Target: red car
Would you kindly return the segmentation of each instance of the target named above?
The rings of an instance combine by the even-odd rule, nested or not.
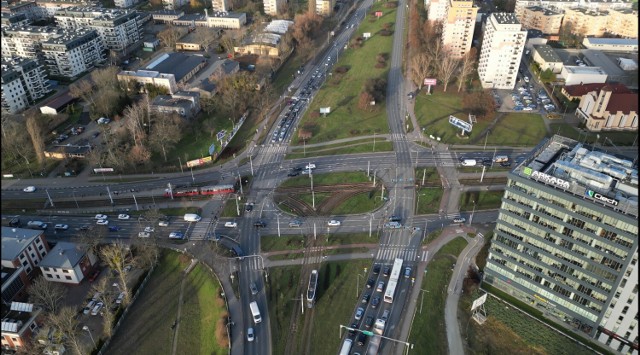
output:
[[[89,277],[89,281],[92,282],[99,276],[100,272],[100,271],[98,268],[91,273]]]

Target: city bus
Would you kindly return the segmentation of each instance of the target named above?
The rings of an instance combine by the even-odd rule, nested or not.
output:
[[[395,292],[400,276],[402,269],[403,259],[396,258],[394,262],[387,288],[384,294],[384,302],[393,303]]]

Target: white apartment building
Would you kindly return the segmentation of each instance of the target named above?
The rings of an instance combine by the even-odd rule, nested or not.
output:
[[[11,15],[22,14],[26,16],[29,21],[36,21],[43,18],[43,13],[41,9],[37,5],[35,1],[14,2],[10,4],[6,1],[2,1],[2,11]]]
[[[114,0],[114,3],[116,7],[121,8],[129,8],[139,3],[139,0]]]
[[[54,17],[56,11],[67,8],[71,7],[80,6],[98,6],[98,1],[92,0],[38,0],[37,5],[41,10],[44,17]]]
[[[449,0],[447,14],[443,24],[442,42],[445,49],[455,58],[462,58],[470,49],[472,43],[478,7],[474,6],[472,0]]]
[[[2,112],[11,113],[16,113],[23,110],[33,103],[47,94],[50,90],[45,69],[43,65],[39,64],[37,60],[26,58],[14,58],[9,60],[3,60],[1,65],[2,87],[1,102]]]
[[[164,0],[162,1],[163,7],[164,9],[169,10],[176,10],[187,4],[189,2],[186,0]]]
[[[84,72],[91,70],[95,64],[106,61],[105,47],[96,30],[87,28],[83,28],[72,32],[65,33],[59,37],[50,39],[42,44],[42,50],[50,75],[54,75],[74,78]]]
[[[142,22],[138,14],[135,10],[106,9],[91,7],[75,7],[57,11],[55,17],[56,23],[62,28],[70,29],[82,27],[89,27],[97,30],[106,48],[116,51],[122,51],[127,47],[142,39]]]
[[[60,36],[60,29],[50,26],[43,27],[41,26],[17,25],[7,27],[3,27],[1,40],[2,48],[2,58],[8,58],[15,57],[38,58],[41,50],[41,43],[49,39]]]
[[[212,0],[212,10],[215,12],[228,12],[229,10],[229,6],[227,2],[227,0]]]
[[[430,0],[424,4],[428,11],[428,18],[427,16],[428,21],[443,21],[446,19],[449,0]]]
[[[480,80],[483,88],[508,89],[513,89],[516,83],[516,79],[527,36],[527,32],[522,27],[513,13],[492,13],[486,21],[484,32],[484,37],[481,49],[478,65],[478,71]]]
[[[315,10],[316,14],[324,17],[331,16],[333,13],[333,9],[335,5],[335,0],[315,0]]]
[[[273,16],[279,15],[280,11],[285,3],[285,0],[264,0],[263,2],[265,14]]]
[[[566,9],[580,7],[594,11],[605,11],[611,9],[632,9],[632,1],[626,0],[592,0],[588,1],[580,0],[569,1],[565,0],[516,0],[515,11],[516,15],[520,17],[525,8],[535,6],[545,8],[559,12],[564,13]]]

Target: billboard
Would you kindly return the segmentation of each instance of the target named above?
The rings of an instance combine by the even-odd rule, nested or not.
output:
[[[112,168],[94,168],[94,173],[101,173],[108,172],[112,172],[115,170]]]
[[[378,18],[383,16],[383,12],[381,11],[376,11],[375,14],[376,18],[377,16]]]
[[[364,33],[363,34],[363,38],[367,39],[371,37],[371,33],[370,32],[366,32]]]
[[[320,109],[320,113],[322,114],[326,114],[330,113],[330,107],[321,107]]]
[[[189,161],[186,162],[187,167],[192,167],[202,165],[208,162],[212,161],[212,157],[210,156],[199,159],[197,159]]]
[[[471,132],[473,126],[469,123],[450,115],[449,118],[449,123],[465,131],[470,132]]]
[[[437,83],[437,79],[433,78],[425,78],[424,81],[424,85],[427,86],[432,85],[436,85]]]
[[[471,311],[473,311],[479,307],[483,304],[484,304],[487,298],[487,293],[484,294],[484,295],[473,301],[472,308],[471,306]]]

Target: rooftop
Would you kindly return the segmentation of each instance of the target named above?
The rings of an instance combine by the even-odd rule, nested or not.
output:
[[[585,40],[592,44],[597,44],[618,45],[638,45],[638,39],[612,38],[604,38],[589,37],[585,38]]]
[[[613,93],[610,97],[606,110],[611,113],[621,112],[627,114],[634,112],[638,113],[638,94],[634,93]]]
[[[273,20],[264,28],[264,32],[268,32],[280,34],[284,34],[289,30],[287,29],[295,23],[293,21],[285,20]]]
[[[250,43],[254,43],[267,44],[275,46],[280,42],[281,36],[277,34],[269,33],[259,33],[255,35],[251,39]]]
[[[202,63],[208,61],[205,57],[198,55],[190,55],[182,53],[164,53],[153,60],[145,69],[152,70],[162,73],[173,74],[175,77],[176,82],[178,82],[196,67]]]
[[[2,249],[1,254],[2,260],[13,260],[18,257],[19,254],[39,236],[45,233],[41,230],[37,230],[18,228],[2,227],[1,233],[2,243]]]
[[[531,6],[526,8],[528,9],[528,10],[536,12],[542,12],[544,16],[561,15],[563,14],[559,12],[551,9],[549,8],[538,6]]]
[[[514,13],[492,13],[492,16],[497,20],[495,21],[499,24],[519,24],[519,22],[516,17]]]
[[[512,173],[558,189],[562,192],[568,193],[619,213],[638,217],[638,172],[637,168],[630,159],[605,152],[571,139],[556,135],[549,139],[546,139],[537,146],[530,157],[514,169]]]
[[[81,248],[79,244],[59,241],[42,260],[38,266],[41,267],[47,267],[69,269],[73,268],[82,258],[85,254],[85,251]]]
[[[599,67],[588,66],[584,67],[576,66],[564,66],[564,68],[568,73],[573,74],[594,74],[607,75],[607,73]]]
[[[608,86],[613,92],[620,93],[625,93],[630,91],[625,85],[618,83],[590,83],[588,84],[575,85],[565,86],[564,89],[570,96],[575,97],[581,96],[593,91],[598,91],[605,86]]]
[[[562,62],[562,60],[551,46],[547,45],[534,45],[533,47],[536,51],[543,59],[546,62]]]

